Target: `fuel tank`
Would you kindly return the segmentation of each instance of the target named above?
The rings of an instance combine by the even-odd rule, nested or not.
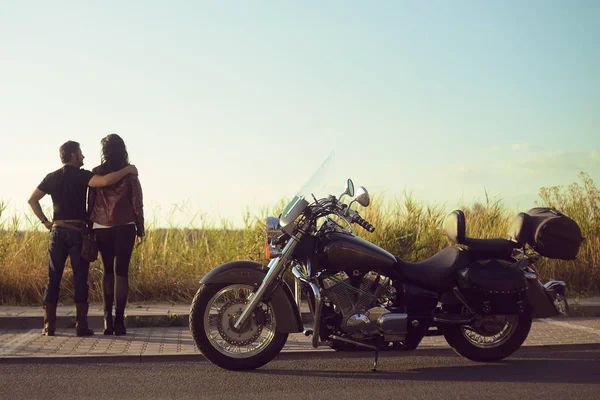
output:
[[[377,246],[363,239],[348,234],[333,232],[325,235],[320,241],[318,248],[318,256],[323,266],[334,269],[341,270],[357,270],[366,272],[375,270],[382,271],[392,267],[396,264],[396,260],[393,255]]]

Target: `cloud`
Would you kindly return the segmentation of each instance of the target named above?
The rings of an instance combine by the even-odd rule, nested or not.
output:
[[[521,143],[519,144],[513,144],[511,147],[513,151],[518,152],[526,152],[537,151],[541,151],[542,149],[540,146],[529,143]]]
[[[507,197],[514,195],[518,198],[517,193],[530,193],[527,197],[536,196],[540,187],[568,185],[578,180],[579,171],[587,172],[594,181],[600,181],[600,151],[596,150],[590,151],[532,151],[504,152],[488,158],[483,157],[450,165],[445,169],[444,177],[448,185],[452,183],[455,187],[470,188],[477,190],[489,189],[493,193],[497,193]]]
[[[510,146],[505,146],[500,150],[488,148],[463,154],[452,163],[424,163],[419,165],[409,164],[397,167],[380,175],[374,175],[369,170],[360,181],[365,183],[369,189],[373,188],[373,194],[380,194],[384,187],[390,195],[401,195],[405,190],[413,194],[416,199],[429,203],[456,204],[463,202],[467,204],[473,201],[484,201],[486,191],[493,197],[501,198],[507,206],[525,209],[533,207],[539,199],[539,191],[541,187],[566,186],[574,182],[579,182],[579,171],[587,172],[596,183],[600,182],[600,149],[592,149],[581,151],[528,150],[512,151]],[[384,170],[384,166],[378,166],[378,170]]]
[[[547,152],[535,152],[527,154],[525,157],[518,157],[513,160],[512,168],[524,168],[537,170],[542,174],[546,174],[553,171],[567,172],[576,174],[580,171],[594,172],[600,172],[600,165],[598,162],[598,151],[551,151]]]

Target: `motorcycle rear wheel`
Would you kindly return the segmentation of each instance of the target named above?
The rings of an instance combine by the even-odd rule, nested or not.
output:
[[[239,330],[235,330],[232,325],[244,306],[247,296],[253,290],[252,286],[241,284],[211,284],[202,286],[197,292],[192,302],[190,313],[190,329],[194,340],[199,350],[208,360],[222,368],[230,370],[249,370],[258,368],[266,364],[277,356],[287,341],[288,334],[277,332],[276,319],[270,303],[261,303],[247,323]]]
[[[444,327],[444,336],[449,345],[460,355],[473,361],[480,362],[491,362],[501,360],[509,356],[519,349],[527,337],[531,328],[532,320],[531,314],[518,314],[520,315],[492,316],[486,317],[483,322],[476,326],[450,325]]]

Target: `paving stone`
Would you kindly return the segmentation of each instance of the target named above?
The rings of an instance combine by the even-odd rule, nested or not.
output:
[[[0,357],[83,357],[91,355],[140,355],[199,354],[187,327],[165,327],[163,328],[133,328],[128,331],[128,335],[119,337],[102,335],[80,338],[65,330],[58,331],[56,337],[41,337],[38,330],[0,330]],[[600,344],[600,319],[571,320],[546,320],[534,322],[525,346],[537,346],[563,344],[582,344],[587,343]],[[327,348],[313,349],[311,345],[311,339],[301,334],[291,334],[283,351],[289,352],[308,351],[333,351]],[[421,348],[438,348],[449,347],[442,337],[425,337],[421,344]]]

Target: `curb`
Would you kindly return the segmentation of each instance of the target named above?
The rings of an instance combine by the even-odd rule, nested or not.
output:
[[[154,327],[189,326],[189,312],[179,314],[175,313],[167,314],[149,314],[135,315],[135,307],[126,315],[126,326],[131,328]],[[42,315],[38,316],[28,316],[24,317],[16,316],[0,316],[0,327],[3,329],[37,329],[42,327]],[[580,304],[571,299],[569,305],[570,307],[569,318],[589,318],[600,317],[600,304]],[[56,325],[58,329],[69,329],[75,327],[75,315],[58,315]],[[88,315],[88,323],[91,329],[98,330],[103,329],[103,315]],[[312,315],[308,312],[301,312],[302,324],[312,324]]]
[[[574,303],[569,305],[570,308],[569,312],[569,316],[574,318],[585,317],[600,317],[600,305],[590,304],[578,304]]]
[[[52,357],[9,357],[0,358],[0,364],[84,364],[113,363],[134,363],[138,364],[151,363],[196,362],[209,362],[204,356],[199,354],[142,355],[78,356]],[[314,350],[282,351],[273,361],[300,360],[319,358],[323,359],[338,358],[361,358],[370,359],[374,357],[372,351],[340,351]],[[522,346],[511,358],[519,355],[565,351],[575,351],[600,350],[600,344],[562,344]],[[462,357],[449,347],[432,348],[428,347],[410,351],[381,351],[380,359],[405,356],[418,357],[442,357],[446,356]]]
[[[168,315],[164,314],[146,315],[127,314],[126,319],[126,326],[131,328],[183,326],[189,326],[189,313],[181,314],[173,314]],[[3,329],[41,329],[43,317],[41,315],[38,317],[21,317],[17,316],[5,317],[0,317],[0,327]],[[57,329],[69,329],[75,327],[75,316],[57,316],[56,323]],[[88,315],[88,326],[94,330],[102,330],[104,326],[103,316],[99,315]],[[304,312],[301,315],[303,324],[308,324],[312,323],[312,317],[310,313]]]

